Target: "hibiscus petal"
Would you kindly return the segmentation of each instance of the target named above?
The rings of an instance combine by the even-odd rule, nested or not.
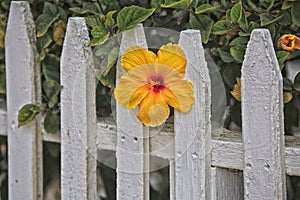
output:
[[[158,54],[158,63],[172,68],[175,70],[176,70],[182,75],[184,75],[185,74],[186,58],[184,51],[178,45],[169,43],[169,44],[163,46],[159,49]]]
[[[143,82],[139,82],[132,78],[128,76],[122,76],[117,86],[114,91],[114,94],[116,99],[119,103],[119,105],[126,108],[131,109],[138,105],[140,102],[142,97],[136,97],[135,92],[139,92],[137,93],[140,94],[140,88],[144,86]]]
[[[150,92],[142,101],[140,105],[140,109],[137,115],[138,118],[144,125],[149,126],[158,126],[164,123],[169,116],[170,112],[169,108],[167,104],[164,100],[161,95],[154,95]]]
[[[192,83],[186,80],[176,80],[178,81],[173,81],[169,83],[167,87],[162,93],[164,98],[169,105],[182,112],[188,112],[192,107],[195,101],[194,96],[193,86]]]
[[[150,91],[149,88],[144,85],[142,86],[139,87],[139,88],[135,90],[130,99],[129,105],[128,108],[131,109],[135,107],[140,104],[141,101],[147,96]]]
[[[129,48],[123,53],[121,61],[123,69],[127,72],[136,67],[142,65],[151,63],[155,63],[157,58],[156,54],[151,51],[143,49],[143,48],[138,46],[134,46],[134,47]]]

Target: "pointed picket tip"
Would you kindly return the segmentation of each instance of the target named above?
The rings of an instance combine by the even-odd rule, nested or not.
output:
[[[61,58],[61,84],[64,87],[61,92],[61,193],[62,199],[96,199],[96,158],[97,154],[96,147],[96,127],[95,92],[96,90],[92,49],[88,46],[90,41],[88,31],[84,18],[80,17],[69,17]]]
[[[175,183],[170,182],[171,188],[171,196],[177,199],[211,199],[211,165],[210,167],[211,157],[210,153],[211,149],[211,88],[208,68],[205,59],[201,38],[200,31],[196,30],[187,30],[180,33],[179,45],[185,52],[187,59],[186,72],[185,77],[190,80],[193,84],[194,89],[195,103],[192,108],[188,113],[182,113],[175,111],[174,123],[175,141],[175,150],[174,154],[175,158],[175,165],[173,169],[175,178],[170,180]]]
[[[254,74],[255,70],[259,70],[264,72],[268,71],[269,72],[275,72],[275,76],[276,76],[278,80],[282,80],[282,77],[280,69],[276,55],[274,50],[274,46],[272,40],[272,38],[268,29],[254,29],[251,34],[250,40],[247,46],[245,57],[242,68],[242,73],[245,74],[249,73],[250,74]]]
[[[123,200],[130,199],[142,199],[149,200],[149,140],[147,137],[149,127],[143,127],[142,123],[136,118],[137,108],[133,110],[129,110],[120,106],[117,103],[116,107],[117,139],[116,155],[117,159],[117,199]],[[117,65],[117,71],[116,82],[118,82],[121,76],[125,74],[125,72],[122,68],[120,59],[122,55],[129,47],[136,46],[140,46],[146,49],[147,45],[144,29],[142,24],[140,24],[133,29],[123,32],[120,46],[119,59]]]
[[[283,104],[283,97],[282,78],[280,70],[269,31],[266,29],[257,29],[252,32],[250,40],[248,44],[242,69],[241,86],[242,84],[242,122],[243,132],[244,154],[244,199],[286,199],[286,192],[284,158],[284,137]]]
[[[5,53],[6,81],[7,119],[8,151],[9,158],[8,161],[9,168],[8,175],[8,195],[10,199],[38,199],[43,198],[42,177],[42,170],[40,167],[42,164],[42,144],[39,126],[35,120],[25,126],[17,127],[18,121],[18,112],[20,108],[26,104],[39,102],[40,98],[40,68],[36,61],[37,56],[36,43],[35,26],[28,1],[13,1],[11,2],[5,38]]]

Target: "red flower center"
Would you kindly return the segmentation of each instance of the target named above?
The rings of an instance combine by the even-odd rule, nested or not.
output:
[[[149,89],[150,90],[151,90],[156,94],[160,93],[160,91],[162,91],[165,87],[164,80],[162,76],[156,75],[154,75],[149,77],[146,83]]]

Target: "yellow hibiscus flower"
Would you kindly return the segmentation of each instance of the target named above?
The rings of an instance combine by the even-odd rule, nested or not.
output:
[[[129,74],[121,77],[117,86],[114,91],[115,97],[120,106],[130,109],[132,109],[139,105],[139,111],[137,115],[138,119],[146,126],[158,126],[164,123],[169,116],[169,105],[182,112],[188,112],[192,107],[195,101],[194,96],[193,86],[191,82],[183,79],[185,73],[186,57],[183,50],[177,44],[168,44],[161,47],[158,52],[157,55],[151,51],[135,46],[127,49],[122,56],[121,61],[123,69]]]

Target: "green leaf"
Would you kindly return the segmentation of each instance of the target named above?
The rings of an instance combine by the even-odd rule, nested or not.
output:
[[[105,70],[103,70],[103,76],[107,76],[111,69],[116,63],[118,58],[119,53],[119,49],[120,48],[114,47],[110,53],[108,54],[107,59],[108,57],[107,66],[105,66]]]
[[[231,17],[230,16],[231,10],[229,8],[226,12],[226,16],[225,19],[231,21]]]
[[[300,83],[296,84],[294,84],[294,89],[298,92],[300,92]]]
[[[299,71],[294,80],[294,89],[299,92],[300,92],[300,73]]]
[[[85,2],[82,4],[83,6],[82,8],[78,7],[74,7],[69,9],[71,11],[78,14],[95,14],[93,15],[99,14],[101,13],[100,8],[98,4],[99,3],[93,2],[95,3],[89,2]]]
[[[210,4],[204,4],[200,5],[200,6],[196,8],[195,13],[198,14],[213,12],[218,11],[220,9],[220,5],[213,6]]]
[[[200,0],[192,0],[191,4],[190,5],[190,6],[195,7],[197,7],[199,3]]]
[[[293,22],[292,20],[291,13],[292,12],[286,11],[288,12],[283,12],[283,16],[279,23],[281,24],[279,25],[286,26],[291,26]]]
[[[210,36],[214,21],[209,17],[205,15],[197,15],[200,22],[198,21],[194,15],[190,14],[190,19],[189,21],[191,28],[200,30],[202,42],[205,44],[208,42]]]
[[[281,71],[284,67],[284,63],[286,59],[290,53],[286,51],[277,51],[276,54],[280,68]]]
[[[114,40],[115,39],[116,39],[120,42],[118,39],[119,38],[115,38],[107,41],[103,44],[97,47],[97,49],[95,49],[95,56],[97,57],[101,57],[101,59],[103,59],[102,57],[107,57],[108,55],[116,45]]]
[[[249,31],[247,32],[251,33],[254,29],[261,27],[260,26],[257,22],[251,21],[249,24]]]
[[[53,111],[48,111],[45,117],[44,122],[44,128],[47,133],[52,134],[58,133],[60,130],[60,116],[57,116],[59,115],[52,112]]]
[[[241,37],[237,37],[230,42],[229,44],[230,46],[241,45],[247,44],[249,40],[249,37],[243,37],[239,36]]]
[[[45,33],[47,34],[45,34],[41,37],[37,38],[37,48],[40,53],[43,49],[47,48],[51,43],[52,41],[52,38],[48,35],[50,34]]]
[[[4,44],[5,32],[5,28],[3,27],[4,28],[0,27],[0,48],[4,49],[2,48],[4,48]]]
[[[277,16],[279,17],[274,18],[270,15],[266,13],[263,13],[259,15],[260,17],[261,22],[260,25],[262,26],[266,26],[274,23],[280,20],[283,16],[284,15]]]
[[[161,5],[161,7],[166,8],[184,9],[188,9],[192,1],[190,0],[165,0],[165,3]]]
[[[26,104],[19,110],[18,115],[18,127],[25,125],[34,120],[36,115],[40,113],[41,111],[41,110],[40,106],[33,104]]]
[[[300,72],[297,72],[299,73],[295,76],[294,80],[294,84],[300,84]]]
[[[289,78],[284,77],[283,80],[283,89],[287,91],[290,91],[294,88],[292,87],[293,85],[291,81],[292,80],[287,79]]]
[[[294,4],[291,9],[291,13],[293,22],[296,26],[300,27],[300,1],[296,1],[295,3],[294,1]]]
[[[0,94],[6,94],[6,80],[5,71],[2,72],[1,70],[0,75]]]
[[[58,102],[58,95],[62,88],[62,86],[57,82],[53,80],[45,80],[43,83],[43,90],[48,100],[48,106],[49,108],[53,108]]]
[[[39,53],[39,55],[37,59],[38,62],[42,62],[45,58],[46,56],[46,52],[47,51],[43,50]]]
[[[165,1],[163,0],[151,0],[151,7],[156,9],[156,12],[160,13],[161,9],[160,5],[161,7],[161,4]]]
[[[292,7],[293,4],[294,3],[288,0],[284,0],[284,1],[281,8],[282,10],[286,10]]]
[[[99,25],[94,27],[93,28],[91,32],[91,34],[93,37],[92,41],[90,42],[90,46],[94,46],[103,44],[104,42],[108,40],[110,34],[107,30],[103,25]]]
[[[63,19],[66,23],[68,19],[68,16],[66,12],[63,8],[59,7],[59,12],[60,16],[59,16],[62,21]]]
[[[269,29],[273,42],[276,36],[276,29],[275,24],[271,24],[265,27],[268,29]]]
[[[102,18],[106,18],[105,17],[104,15],[92,15],[94,16],[89,16],[85,17],[86,24],[90,27],[93,27],[91,28],[98,26],[103,26],[102,22],[101,21]]]
[[[242,63],[243,62],[246,49],[246,45],[237,45],[230,48],[230,53],[235,60],[236,61],[239,63]]]
[[[213,25],[212,29],[212,33],[216,35],[221,35],[226,34],[230,31],[234,29],[234,26],[231,21],[227,20],[221,20],[217,22]]]
[[[228,48],[224,47],[220,48],[217,48],[217,50],[222,60],[226,63],[230,63],[234,61],[234,60],[230,53]]]
[[[105,24],[107,27],[111,27],[115,25],[115,20],[113,18],[114,13],[116,13],[116,10],[112,11],[111,11],[107,13],[106,17]]]
[[[103,76],[103,75],[100,70],[95,70],[95,73],[96,77],[104,86],[112,88],[115,86],[116,76],[115,77],[116,71],[116,67],[117,66],[113,65],[109,72],[106,76]]]
[[[250,0],[247,0],[247,2],[250,8],[256,12],[259,13],[259,14],[264,12],[264,10],[258,7],[257,6],[257,5]]]
[[[41,14],[36,20],[37,37],[42,37],[48,30],[51,25],[55,22],[56,18],[57,17],[53,17],[47,14]]]
[[[117,24],[120,32],[121,31],[129,30],[135,27],[140,23],[146,20],[148,17],[152,15],[155,10],[154,8],[148,9],[136,6],[132,6],[128,7],[125,7],[118,13],[117,18]]]
[[[43,13],[53,17],[56,17],[57,13],[57,11],[56,6],[52,3],[46,1],[44,4],[43,11]]]
[[[260,4],[268,10],[269,10],[273,7],[274,3],[274,0],[260,0],[260,2],[259,0]]]
[[[45,58],[42,63],[42,72],[46,79],[47,80],[54,80],[58,82],[60,81],[60,63],[59,59],[56,55],[52,54],[47,54]]]
[[[234,5],[231,10],[230,13],[231,20],[234,22],[240,22],[240,19],[241,21],[243,15],[243,11],[242,2],[240,1]]]

